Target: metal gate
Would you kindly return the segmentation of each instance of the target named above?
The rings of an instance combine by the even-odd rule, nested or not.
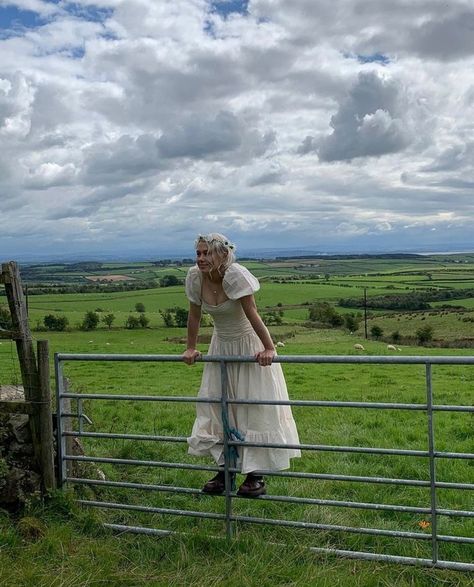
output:
[[[462,479],[455,482],[445,482],[436,477],[436,463],[441,459],[474,459],[474,452],[437,452],[434,419],[435,412],[455,412],[474,413],[474,406],[435,404],[433,400],[432,365],[474,365],[474,356],[279,356],[274,360],[281,363],[318,364],[358,364],[425,365],[426,402],[422,403],[406,403],[292,400],[282,401],[229,399],[227,393],[227,363],[254,362],[254,357],[204,356],[202,362],[220,362],[222,389],[221,399],[167,396],[125,395],[69,392],[64,387],[63,366],[65,362],[84,361],[181,362],[181,356],[169,355],[92,354],[70,354],[60,353],[55,355],[57,411],[59,484],[96,485],[158,491],[192,495],[199,494],[199,489],[104,480],[97,480],[68,476],[67,463],[73,461],[208,471],[217,471],[218,467],[193,464],[67,454],[67,437],[108,438],[176,442],[186,442],[186,437],[84,431],[82,400],[98,400],[156,402],[209,402],[220,403],[224,423],[228,417],[229,404],[310,406],[324,408],[383,410],[412,410],[426,413],[426,450],[309,444],[287,445],[238,441],[225,434],[223,441],[226,485],[224,513],[205,512],[89,500],[77,500],[87,506],[220,520],[224,523],[227,537],[232,537],[235,522],[362,534],[431,542],[431,559],[334,548],[309,547],[313,552],[341,555],[345,557],[468,571],[474,571],[474,563],[439,559],[438,552],[440,543],[472,544],[474,557],[474,536],[442,535],[438,530],[438,522],[441,516],[456,518],[474,518],[474,510],[443,509],[438,506],[438,490],[474,491],[474,483]],[[302,521],[235,515],[232,511],[233,500],[239,497],[231,490],[231,474],[239,471],[232,467],[231,454],[232,448],[241,446],[276,448],[298,448],[304,451],[313,451],[418,457],[427,458],[429,466],[429,480],[303,472],[261,471],[264,475],[301,479],[311,479],[428,488],[430,497],[425,507],[270,495],[260,496],[257,500],[265,500],[332,507],[353,508],[422,514],[429,517],[430,532],[413,532],[306,522]],[[171,530],[115,524],[104,524],[109,528],[153,535],[172,534]],[[65,430],[64,422],[71,417],[78,417],[78,430]],[[65,410],[65,401],[77,401],[77,415]]]

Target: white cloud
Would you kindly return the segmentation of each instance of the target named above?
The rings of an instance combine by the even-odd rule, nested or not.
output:
[[[101,0],[52,3],[35,0],[0,1],[0,5],[35,11],[43,20],[37,24],[11,27],[0,41],[0,211],[11,232],[0,236],[1,250],[48,248],[52,233],[71,250],[85,247],[89,239],[111,246],[155,247],[192,246],[194,232],[227,231],[233,240],[254,246],[373,247],[423,244],[431,226],[445,242],[472,241],[473,186],[474,54],[472,27],[474,8],[470,0],[454,0],[447,5],[436,0],[363,0],[319,1],[249,0],[248,14],[234,13],[225,18],[206,0]],[[12,245],[14,232],[30,234],[26,244]]]
[[[350,94],[341,103],[337,112],[331,119],[332,133],[321,140],[319,145],[313,145],[322,161],[350,160],[356,157],[377,156],[400,151],[407,147],[414,138],[414,131],[406,114],[409,110],[403,91],[393,80],[384,79],[373,72],[359,74],[357,81],[351,89]],[[307,152],[308,144],[306,138],[299,152]]]

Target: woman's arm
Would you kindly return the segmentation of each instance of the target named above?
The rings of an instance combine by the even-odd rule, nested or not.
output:
[[[256,353],[255,357],[261,366],[267,366],[271,364],[275,354],[275,348],[269,332],[258,312],[253,294],[241,298],[240,299],[241,304],[246,316],[250,322],[255,332],[260,339],[266,350]]]
[[[195,359],[199,357],[201,354],[196,348],[201,316],[201,306],[195,304],[190,301],[187,328],[187,348],[182,356],[184,362],[190,365],[194,363]]]

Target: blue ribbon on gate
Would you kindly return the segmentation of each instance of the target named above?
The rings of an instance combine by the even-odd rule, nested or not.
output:
[[[239,430],[235,428],[230,426],[227,413],[223,405],[222,410],[222,414],[223,430],[227,440],[234,441],[245,441],[245,437]],[[239,455],[238,448],[233,445],[228,447],[229,453],[229,459],[231,468],[236,468]],[[231,473],[231,487],[234,491],[236,487],[235,480],[235,473]]]

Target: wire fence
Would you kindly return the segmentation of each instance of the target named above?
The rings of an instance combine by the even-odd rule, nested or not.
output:
[[[439,412],[474,413],[474,405],[435,404],[433,398],[432,369],[434,365],[474,365],[474,356],[279,356],[275,360],[281,363],[308,364],[358,364],[425,365],[425,403],[404,403],[353,401],[293,400],[280,401],[230,398],[228,394],[227,365],[231,363],[255,362],[254,357],[204,356],[201,361],[219,363],[221,371],[221,399],[190,397],[69,392],[64,385],[63,367],[66,362],[76,361],[137,362],[181,362],[181,357],[174,355],[88,354],[70,354],[60,353],[55,355],[57,405],[58,455],[59,484],[92,485],[114,488],[137,489],[195,496],[202,492],[198,489],[166,485],[90,479],[68,475],[68,462],[108,463],[112,464],[201,471],[217,471],[219,467],[196,464],[122,458],[75,455],[67,452],[67,437],[186,443],[187,437],[158,435],[85,431],[83,424],[87,419],[81,404],[86,400],[195,403],[200,402],[220,404],[224,423],[229,417],[229,405],[281,405],[326,408],[407,411],[421,411],[426,417],[427,445],[425,450],[315,444],[299,444],[253,443],[233,439],[232,435],[224,433],[223,442],[225,485],[223,513],[197,511],[82,499],[78,501],[85,506],[115,510],[122,510],[217,520],[222,521],[228,538],[232,537],[235,523],[254,524],[406,539],[431,543],[431,558],[412,557],[325,547],[309,547],[314,552],[341,555],[345,557],[468,571],[474,571],[474,563],[439,559],[439,547],[441,543],[472,544],[474,557],[474,537],[443,534],[438,531],[438,522],[442,516],[461,519],[474,518],[474,511],[442,508],[438,504],[438,490],[474,491],[474,484],[465,478],[452,483],[437,479],[436,465],[439,460],[474,460],[474,452],[449,452],[436,450],[434,415]],[[240,471],[232,465],[231,451],[244,446],[279,449],[297,449],[330,453],[385,455],[424,458],[428,460],[429,480],[305,472],[261,470],[262,475],[295,479],[305,479],[426,488],[429,492],[429,503],[422,507],[291,496],[263,495],[258,500],[313,506],[335,507],[421,514],[430,517],[430,533],[342,525],[239,515],[233,513],[233,501],[239,497],[232,489],[232,475]],[[151,528],[138,525],[104,524],[111,529],[160,536],[173,533],[172,530]],[[78,430],[66,429],[64,422],[72,417],[78,417]],[[77,415],[65,410],[65,402],[77,401]]]

